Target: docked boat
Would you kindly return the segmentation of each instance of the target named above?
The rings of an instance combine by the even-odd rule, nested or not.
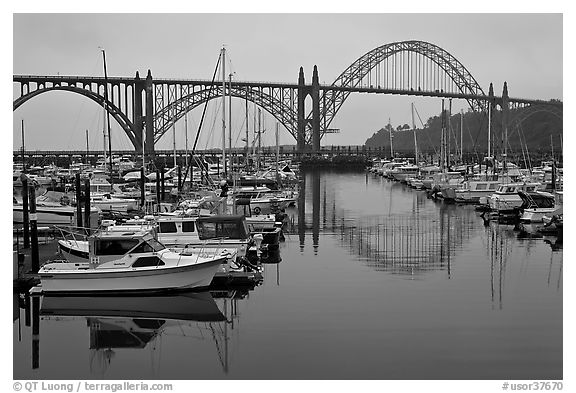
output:
[[[138,202],[136,199],[125,197],[120,198],[116,197],[111,194],[107,193],[91,195],[91,204],[103,211],[127,212],[130,211],[138,209]]]
[[[549,193],[540,191],[530,192],[519,191],[518,193],[523,202],[520,208],[521,212],[520,220],[524,222],[537,223],[542,222],[545,215],[553,214],[556,210],[554,195]]]
[[[397,181],[404,182],[406,182],[408,177],[414,177],[418,175],[419,173],[419,167],[416,165],[403,165],[395,168],[395,169],[392,173],[393,178]]]
[[[87,240],[89,260],[85,261],[86,242],[68,241],[68,251],[79,251],[77,256],[62,249],[72,260],[52,262],[42,266],[39,271],[42,292],[93,292],[106,291],[110,292],[188,289],[208,286],[221,265],[226,262],[226,256],[209,253],[204,250],[185,250],[179,253],[171,251],[155,239],[151,231],[99,231]],[[59,241],[59,246],[63,245],[63,241]]]
[[[506,184],[501,184],[488,200],[489,206],[491,210],[500,214],[511,214],[516,212],[522,205],[523,201],[519,194],[519,191],[530,192],[536,191],[540,185],[540,183],[510,183]]]
[[[490,197],[497,189],[501,183],[501,180],[469,179],[460,184],[460,185],[454,189],[455,197],[454,198],[456,202],[465,203],[479,203],[481,198],[485,197]]]
[[[238,202],[238,200],[248,200],[253,214],[258,215],[262,213],[269,213],[282,210],[295,203],[297,198],[291,197],[287,197],[266,187],[242,187],[234,191],[234,196]],[[227,203],[232,206],[233,201],[230,199]],[[245,204],[247,202],[241,202]]]
[[[50,226],[54,225],[67,226],[74,226],[77,222],[77,211],[76,207],[70,205],[70,200],[65,194],[48,191],[36,198],[36,209],[37,225],[42,226]],[[18,224],[23,224],[23,203],[13,198],[13,223]],[[90,221],[92,226],[97,225],[99,218],[99,210],[91,206],[90,213]]]

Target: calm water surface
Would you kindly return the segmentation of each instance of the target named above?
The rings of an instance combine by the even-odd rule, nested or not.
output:
[[[14,294],[14,379],[460,379],[562,379],[562,248],[556,238],[538,238],[519,231],[510,225],[485,224],[472,206],[447,205],[427,199],[424,193],[372,175],[324,171],[305,174],[298,209],[290,210],[290,231],[281,247],[282,263],[266,266],[264,282],[254,289],[149,298],[31,298]],[[38,332],[34,332],[35,318],[39,318]]]

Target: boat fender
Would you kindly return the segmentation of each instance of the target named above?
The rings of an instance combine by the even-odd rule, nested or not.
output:
[[[258,266],[257,265],[250,262],[250,261],[243,257],[238,257],[237,260],[240,265],[244,266],[250,271],[258,271],[260,270]]]

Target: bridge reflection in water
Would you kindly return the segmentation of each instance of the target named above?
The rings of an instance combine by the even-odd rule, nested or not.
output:
[[[542,235],[537,235],[510,225],[501,225],[495,222],[485,225],[473,206],[451,205],[428,200],[424,192],[413,190],[404,185],[369,175],[359,183],[359,174],[340,174],[333,172],[312,171],[303,174],[300,185],[296,225],[288,230],[298,232],[300,251],[304,251],[307,237],[311,235],[314,255],[320,253],[320,234],[335,236],[341,245],[374,269],[413,275],[432,270],[445,270],[450,277],[455,255],[471,244],[481,241],[484,251],[481,259],[489,261],[492,266],[505,269],[506,261],[513,251],[525,250],[528,254],[532,245],[544,241],[550,245],[552,252],[562,251],[561,238],[542,239]]]
[[[374,206],[374,214],[365,214],[366,206],[358,206],[360,212],[352,208],[340,207],[343,203],[336,198],[343,193],[335,191],[330,179],[321,179],[321,172],[314,171],[303,175],[300,188],[297,217],[297,229],[299,237],[300,251],[304,252],[307,234],[311,232],[314,255],[318,255],[320,248],[320,233],[337,237],[341,246],[346,248],[366,264],[379,271],[386,271],[399,274],[415,275],[432,270],[445,270],[450,277],[453,255],[466,244],[473,235],[482,229],[481,221],[472,208],[443,204],[436,204],[426,198],[424,193],[410,190],[405,186],[398,183],[385,184],[389,189],[389,196],[385,188],[381,188],[382,205],[387,202],[389,210],[377,213],[379,206]],[[311,204],[312,210],[311,215],[305,211]],[[373,184],[365,186],[373,188]]]

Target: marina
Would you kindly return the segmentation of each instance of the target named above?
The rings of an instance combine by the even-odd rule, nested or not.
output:
[[[322,380],[435,381],[563,381],[566,376],[564,293],[564,196],[571,169],[563,153],[562,14],[437,14],[359,15],[221,14],[222,31],[213,29],[216,15],[176,14],[82,14],[82,24],[63,22],[64,14],[14,14],[15,54],[13,82],[12,373],[13,380],[178,381]],[[215,37],[191,38],[189,52],[143,28],[148,22],[186,37],[183,25],[214,32]],[[24,52],[38,52],[39,44],[70,57],[70,65],[48,55],[45,65],[30,63]],[[302,34],[312,26],[333,32],[344,64],[332,57],[328,41]],[[241,21],[273,31],[274,45],[248,33]],[[72,39],[44,40],[36,26],[88,41],[80,45]],[[493,47],[499,62],[480,60],[478,48]],[[403,37],[408,22],[427,39]],[[279,32],[283,22],[303,27],[289,35]],[[550,51],[537,60],[520,48]],[[481,36],[472,36],[470,26],[494,28]],[[138,31],[144,41],[124,43]],[[333,28],[338,20],[355,32]],[[94,63],[91,72],[75,58]],[[513,24],[519,35],[502,34]],[[132,32],[110,35],[132,25]],[[313,52],[310,38],[322,43]]]
[[[115,297],[88,295],[59,297],[15,293],[15,378],[132,378],[185,379],[207,378],[259,379],[264,372],[267,378],[334,378],[335,373],[346,379],[369,379],[376,373],[382,378],[449,379],[454,371],[463,379],[524,378],[528,375],[561,380],[562,348],[562,236],[530,233],[513,224],[485,223],[473,205],[450,204],[428,198],[425,191],[371,173],[328,171],[303,172],[298,206],[289,208],[284,240],[280,245],[281,263],[263,265],[263,281],[251,287],[208,288],[198,295],[215,303],[226,321],[217,312],[212,321],[202,321],[195,305],[173,310],[155,306],[138,294],[126,298],[127,305],[120,307]],[[130,345],[120,336],[115,344],[94,340],[126,330],[146,339]],[[56,370],[44,361],[63,350],[66,346],[63,365]],[[98,353],[107,353],[108,361],[90,360]],[[35,301],[38,305],[37,327],[33,324]],[[208,333],[213,330],[221,334],[228,328],[228,338]],[[362,357],[362,366],[353,366],[350,361]],[[250,366],[263,358],[269,359],[257,368]],[[228,363],[221,352],[228,342]],[[148,321],[136,330],[128,325]],[[440,356],[442,364],[429,363]],[[539,356],[525,356],[537,349]],[[180,333],[170,334],[170,325]],[[83,301],[86,296],[101,300]],[[184,293],[170,296],[195,296]]]

